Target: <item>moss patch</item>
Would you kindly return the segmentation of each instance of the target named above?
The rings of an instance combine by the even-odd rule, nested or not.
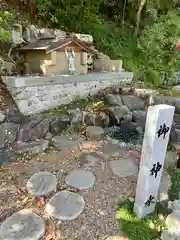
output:
[[[121,205],[119,207],[119,208],[117,212],[117,217],[120,221],[120,226],[121,230],[125,236],[126,237],[128,237],[128,240],[149,240],[158,239],[156,238],[160,236],[162,230],[166,229],[165,222],[165,217],[167,216],[167,212],[163,208],[158,205],[157,206],[155,212],[151,215],[149,215],[146,219],[142,220],[138,219],[133,213],[133,209],[134,203],[133,203],[128,200],[127,200],[119,204]]]
[[[174,199],[179,199],[180,185],[180,170],[178,169],[174,170],[170,170],[168,171],[171,177],[171,184],[172,182],[171,188],[169,192],[169,197],[171,201],[176,200]]]

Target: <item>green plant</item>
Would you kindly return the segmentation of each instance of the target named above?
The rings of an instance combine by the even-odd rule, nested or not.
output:
[[[157,237],[159,237],[162,230],[165,229],[165,222],[164,220],[166,215],[167,215],[166,211],[158,206],[157,205],[156,211],[145,219],[143,220],[138,219],[134,214],[133,216],[133,207],[134,203],[129,201],[128,199],[120,204],[119,208],[117,212],[117,219],[119,219],[120,225],[121,230],[126,237],[130,240],[150,240],[157,239]]]

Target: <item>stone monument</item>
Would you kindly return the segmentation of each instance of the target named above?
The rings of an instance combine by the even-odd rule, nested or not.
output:
[[[139,173],[137,185],[135,201],[134,208],[134,212],[139,218],[143,218],[154,211],[156,204],[160,182],[168,143],[175,108],[173,106],[162,104],[158,105],[148,107],[148,112],[146,121],[146,125],[143,144],[141,156],[140,168]]]

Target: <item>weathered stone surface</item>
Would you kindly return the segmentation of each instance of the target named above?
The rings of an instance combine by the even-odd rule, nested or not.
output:
[[[72,109],[68,110],[68,112],[70,116],[70,122],[72,125],[77,124],[78,124],[82,123],[83,117],[83,112],[78,108],[74,109]]]
[[[32,196],[46,196],[50,193],[55,190],[57,185],[57,181],[56,176],[49,172],[39,172],[34,174],[33,174],[29,180],[28,179],[27,185],[27,189],[28,193]]]
[[[85,202],[83,197],[75,193],[68,191],[64,190],[57,193],[50,199],[46,206],[46,211],[50,216],[60,220],[72,220],[76,218],[82,213],[85,206]]]
[[[158,195],[158,199],[160,202],[164,201],[168,201],[168,192],[170,185],[170,177],[167,173],[167,172],[164,171],[162,174],[160,183],[159,188]]]
[[[92,140],[103,140],[104,138],[104,134],[105,136],[104,131],[104,129],[102,127],[98,126],[88,126],[86,129],[86,137],[90,138]]]
[[[43,119],[42,121],[38,122],[38,116],[37,118],[31,119],[31,121],[22,125],[18,133],[18,137],[17,140],[20,141],[24,141],[22,142],[29,141],[35,141],[36,139],[40,139],[45,137],[47,132],[48,132],[49,128],[49,120],[47,119]],[[39,119],[40,121],[40,116]]]
[[[160,94],[159,93],[157,90],[149,89],[135,88],[134,90],[134,94],[144,99],[146,99],[148,96]]]
[[[0,165],[6,164],[8,162],[12,160],[14,160],[14,153],[9,149],[3,149],[1,150],[0,151]]]
[[[70,117],[67,115],[56,115],[58,116],[53,116],[51,121],[50,124],[50,132],[53,134],[57,134],[62,132],[67,126],[70,122]]]
[[[6,119],[9,123],[10,122],[17,124],[22,124],[25,120],[26,122],[27,117],[23,116],[23,114],[22,114],[17,110],[11,110],[7,112]]]
[[[149,101],[149,105],[164,104],[166,104],[171,105],[175,107],[175,113],[178,113],[179,115],[180,111],[180,98],[178,97],[167,96],[161,95],[154,95],[153,97],[152,95]]]
[[[138,110],[142,109],[142,110],[144,109],[145,101],[139,97],[138,96],[128,95],[124,95],[123,97],[122,95],[122,99],[124,104],[125,105],[131,110]]]
[[[180,129],[175,129],[175,130],[171,132],[171,134],[170,138],[172,145],[174,143],[178,144],[176,143],[180,144]]]
[[[123,105],[122,101],[121,96],[116,94],[117,95],[109,94],[106,96],[105,97],[105,101],[106,99],[107,103],[113,106],[119,106]]]
[[[45,232],[45,224],[43,219],[41,218],[36,214],[29,210],[24,209],[24,210],[17,212],[8,218],[1,224],[0,229],[0,240],[13,240],[17,239],[22,240],[40,240],[43,236]]]
[[[159,239],[164,240],[180,240],[180,237],[174,234],[171,234],[168,230],[164,230],[161,235],[161,238]]]
[[[101,112],[97,114],[95,113],[86,113],[84,119],[84,123],[88,126],[98,126],[105,127],[109,125],[110,121],[110,119],[108,115],[104,112]]]
[[[49,144],[49,141],[47,140],[41,139],[38,141],[22,142],[15,143],[17,144],[14,146],[14,150],[18,153],[29,153],[33,155],[36,154],[40,153],[44,151],[48,148]]]
[[[137,125],[142,127],[143,129],[145,128],[146,118],[146,112],[142,110],[134,110],[132,113],[132,120],[137,123]]]
[[[172,211],[174,213],[180,216],[180,200],[178,199],[179,200],[175,200],[171,202],[167,202],[171,205],[169,207]]]
[[[8,146],[8,145],[13,143],[16,139],[19,128],[19,125],[18,124],[10,123],[11,122],[7,123],[8,122],[1,124],[0,127],[0,149]]]
[[[46,141],[47,140],[50,140],[53,136],[53,134],[49,132],[47,132],[45,136]]]
[[[79,159],[78,157],[81,166],[86,167],[91,167],[96,165],[102,162],[103,160],[104,159],[102,154],[95,152],[84,152],[80,154]]]
[[[180,114],[174,114],[174,119],[173,119],[175,124],[175,128],[180,129]]]
[[[168,151],[166,152],[165,163],[164,164],[166,168],[171,167],[175,167],[177,163],[177,153],[172,151]]]
[[[168,215],[166,219],[166,223],[168,231],[172,233],[171,234],[179,235],[180,237],[180,215],[175,213],[172,213]]]
[[[54,146],[61,150],[65,148],[71,148],[75,147],[78,141],[78,139],[72,139],[71,137],[67,136],[56,136],[52,138],[52,139]]]
[[[118,144],[113,144],[109,143],[105,145],[104,146],[102,150],[102,151],[106,157],[107,156],[108,158],[119,157],[120,157],[121,153],[122,155],[122,150]]]
[[[129,160],[125,159],[126,160],[121,159],[123,160],[114,160],[109,162],[110,167],[114,175],[115,175],[121,178],[122,176],[122,178],[126,177],[135,176],[138,174],[138,168],[132,160],[128,159]]]
[[[91,171],[87,170],[80,168],[82,169],[75,169],[68,173],[68,175],[66,177],[65,181],[67,185],[71,185],[70,186],[81,190],[90,188],[94,185],[95,179],[95,177]]]
[[[28,115],[41,112],[45,110],[54,108],[59,105],[67,104],[71,102],[78,96],[84,98],[90,95],[95,95],[100,91],[108,88],[114,86],[124,85],[132,81],[133,74],[125,72],[120,72],[116,73],[103,73],[79,75],[79,74],[63,76],[64,75],[50,76],[44,76],[33,78],[35,77],[28,77],[24,76],[20,77],[8,77],[6,80],[7,87],[19,109],[24,115]]]
[[[4,113],[0,111],[0,123],[1,123],[5,120],[5,116],[6,117]]]
[[[132,111],[131,113],[127,106],[123,105],[119,107],[109,108],[109,109],[113,114],[118,123],[120,123],[121,120],[128,121],[132,121]]]

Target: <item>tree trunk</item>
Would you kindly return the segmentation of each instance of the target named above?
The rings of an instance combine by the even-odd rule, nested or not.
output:
[[[122,22],[122,27],[123,27],[125,20],[125,12],[126,8],[127,0],[125,0],[124,3],[123,9]]]
[[[141,13],[145,5],[146,1],[147,0],[140,0],[140,2],[136,16],[136,26],[135,30],[134,35],[137,36],[139,32],[140,23],[141,19]]]

